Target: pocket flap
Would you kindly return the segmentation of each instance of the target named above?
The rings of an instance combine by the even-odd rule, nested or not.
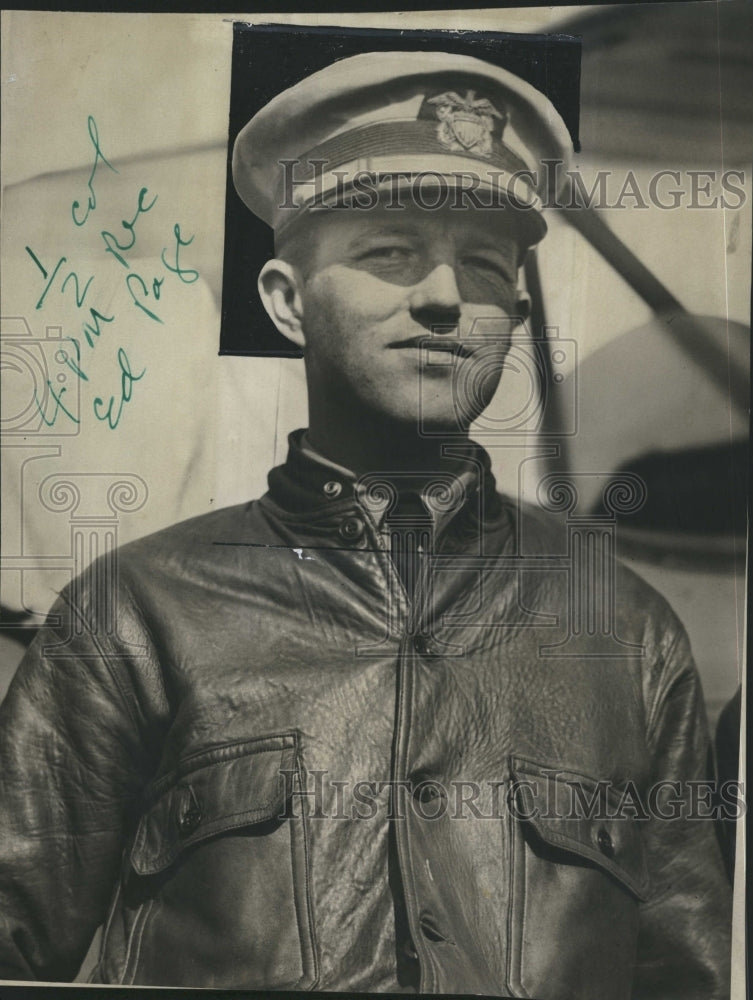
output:
[[[207,838],[232,829],[274,819],[280,815],[292,791],[292,778],[297,769],[297,739],[294,733],[227,744],[196,753],[182,760],[176,768],[153,783],[147,793],[147,808],[140,820],[130,855],[133,868],[140,875],[156,874],[172,864],[183,849]]]
[[[579,773],[543,765],[514,756],[511,760],[515,816],[530,825],[545,843],[588,860],[608,872],[642,901],[649,897],[650,885],[640,821],[633,816],[620,815],[619,807],[621,796],[610,784]]]

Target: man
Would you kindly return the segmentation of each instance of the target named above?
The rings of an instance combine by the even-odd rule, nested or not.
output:
[[[633,574],[599,554],[615,583],[614,627],[570,632],[573,600],[599,605],[592,578],[568,561],[557,524],[497,494],[487,455],[468,439],[468,427],[492,399],[512,337],[527,307],[517,279],[525,251],[543,236],[541,160],[563,158],[568,136],[552,105],[523,81],[483,61],[441,53],[381,53],[341,61],[285,92],[253,118],[236,140],[233,178],[246,204],[274,227],[277,253],[258,278],[263,302],[280,332],[305,349],[310,428],[292,435],[287,463],[269,473],[269,492],[259,500],[183,523],[120,550],[116,570],[101,561],[65,591],[14,680],[0,716],[2,817],[0,974],[8,978],[72,979],[99,924],[106,924],[95,982],[338,990],[456,992],[548,998],[722,998],[727,990],[729,898],[712,824],[692,818],[693,783],[706,777],[707,735],[699,683],[682,627],[664,601]]]

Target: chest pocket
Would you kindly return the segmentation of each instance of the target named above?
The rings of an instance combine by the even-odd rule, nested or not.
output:
[[[130,871],[123,883],[125,962],[120,982],[195,986],[261,988],[311,988],[317,979],[315,939],[310,899],[306,821],[294,796],[303,778],[296,732],[212,747],[183,759],[178,766],[151,786],[129,855]]]
[[[511,883],[509,920],[508,985],[514,996],[538,996],[542,1000],[603,1000],[604,996],[629,998],[637,943],[639,904],[648,898],[650,890],[641,820],[632,808],[619,811],[621,796],[603,780],[518,758],[511,759],[512,793],[510,801]]]

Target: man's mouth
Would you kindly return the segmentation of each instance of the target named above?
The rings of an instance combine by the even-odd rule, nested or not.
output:
[[[451,357],[459,357],[466,358],[471,356],[472,352],[458,339],[454,337],[434,337],[425,335],[391,343],[387,346],[391,349],[409,349],[427,351],[430,362],[433,358],[438,358],[445,362],[450,361]]]

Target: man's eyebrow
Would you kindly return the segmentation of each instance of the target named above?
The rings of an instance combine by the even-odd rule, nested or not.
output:
[[[465,245],[475,249],[492,251],[504,256],[516,255],[517,249],[513,239],[501,237],[496,240],[490,237],[476,237],[474,236],[465,241]]]
[[[420,228],[414,224],[406,224],[402,225],[390,225],[380,226],[379,228],[371,229],[364,233],[360,233],[353,237],[347,246],[351,249],[356,249],[370,240],[376,237],[393,236],[406,236],[411,237],[420,235]]]

